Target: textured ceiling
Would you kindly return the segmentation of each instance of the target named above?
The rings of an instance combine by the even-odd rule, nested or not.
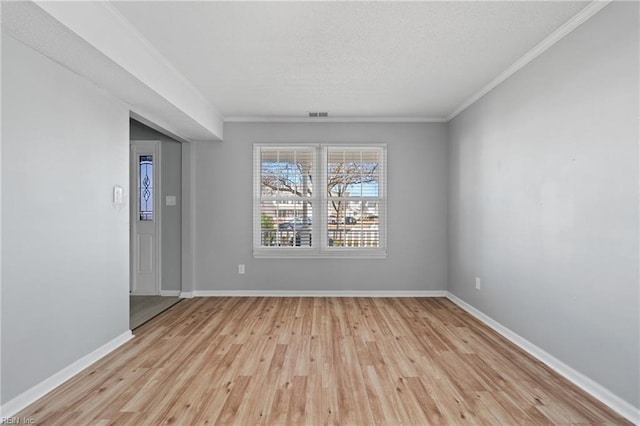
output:
[[[586,6],[588,2],[212,2],[146,2],[113,2],[114,6],[128,20],[228,118],[241,117],[304,117],[308,111],[328,111],[331,117],[445,118],[497,76]]]

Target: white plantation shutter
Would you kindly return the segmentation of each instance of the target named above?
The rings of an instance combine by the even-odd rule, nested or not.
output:
[[[313,183],[316,172],[315,160],[316,150],[312,147],[280,147],[258,146],[254,155],[257,160],[254,165],[254,176],[255,199],[254,212],[259,220],[254,228],[259,232],[254,232],[254,246],[258,248],[312,248],[319,243],[313,239],[314,208],[316,196]]]
[[[254,144],[254,256],[259,257],[304,257],[325,256],[380,257],[386,255],[386,147],[381,145],[288,145]]]
[[[385,165],[383,147],[340,147],[330,146],[325,148],[327,163],[326,179],[327,243],[329,247],[349,249],[379,249],[384,246],[383,232],[381,232],[381,211],[384,211],[384,177]]]

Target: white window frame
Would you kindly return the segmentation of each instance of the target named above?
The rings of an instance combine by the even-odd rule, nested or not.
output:
[[[387,145],[379,143],[346,143],[316,144],[255,143],[253,151],[253,254],[254,258],[386,258],[387,252]],[[313,186],[313,196],[308,198],[312,205],[313,213],[311,238],[313,246],[309,247],[296,246],[290,247],[261,247],[262,240],[261,217],[261,152],[262,148],[287,150],[302,149],[313,149],[313,170],[312,179],[319,184]],[[326,190],[327,186],[327,152],[332,148],[343,150],[360,150],[367,149],[378,150],[380,155],[380,162],[378,188],[378,197],[352,197],[356,200],[370,199],[378,202],[379,228],[379,247],[338,247],[330,246],[328,237],[329,197]],[[295,199],[300,201],[302,197]]]

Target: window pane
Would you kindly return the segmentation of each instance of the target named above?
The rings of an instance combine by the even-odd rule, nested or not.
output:
[[[362,197],[379,197],[379,184],[380,180],[379,176],[380,168],[380,153],[377,151],[362,151],[362,158],[361,168],[362,172]]]
[[[328,241],[329,246],[338,247],[356,247],[363,248],[374,247],[376,248],[380,246],[379,214],[379,202],[375,201],[366,201],[332,200],[328,202],[328,219],[327,223]]]
[[[153,221],[153,155],[141,155],[139,158],[139,177],[138,181],[139,211],[139,221]]]
[[[260,179],[262,197],[312,197],[313,155],[313,150],[299,150],[261,149],[261,172]]]
[[[339,246],[341,247],[345,245],[345,238],[346,234],[351,227],[347,225],[347,222],[351,222],[351,220],[347,218],[347,201],[343,200],[332,200],[328,202],[328,221],[327,225],[328,241],[329,246]]]
[[[261,207],[261,247],[278,246],[311,246],[312,222],[313,215],[312,204],[310,201],[293,200],[281,199],[283,200],[264,200],[260,203]]]
[[[328,151],[327,166],[327,189],[329,197],[377,197],[379,194],[379,176],[380,158],[379,151],[375,150],[345,150],[331,149]]]

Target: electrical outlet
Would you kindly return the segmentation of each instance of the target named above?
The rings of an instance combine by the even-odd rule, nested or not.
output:
[[[243,264],[239,264],[238,267],[238,273],[241,274],[245,274],[245,265]]]
[[[476,276],[475,282],[475,286],[477,290],[480,290],[481,288],[481,279],[477,277]]]

